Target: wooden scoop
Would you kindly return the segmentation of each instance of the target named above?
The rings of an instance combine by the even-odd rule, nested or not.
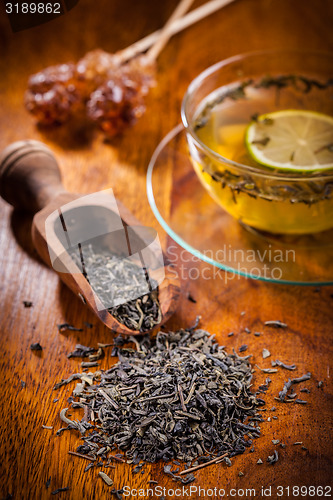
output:
[[[57,268],[51,260],[50,253],[56,255],[65,255],[67,260],[71,262],[70,272],[62,272],[61,268],[57,272],[64,283],[89,306],[92,310],[107,327],[116,332],[128,335],[137,335],[143,333],[136,330],[129,329],[114,318],[100,302],[81,270],[77,267],[69,256],[66,247],[53,224],[49,224],[50,219],[58,217],[63,223],[62,210],[69,206],[83,207],[83,213],[88,213],[93,217],[96,210],[99,221],[101,212],[107,228],[108,222],[117,215],[117,219],[122,223],[122,231],[127,233],[127,228],[133,230],[142,226],[120,201],[113,199],[116,205],[116,211],[110,210],[109,206],[103,206],[103,196],[99,197],[89,207],[89,196],[70,193],[65,190],[61,182],[61,174],[56,160],[51,150],[41,142],[32,140],[16,142],[7,147],[0,155],[0,194],[5,200],[16,208],[35,213],[32,224],[32,238],[35,248],[45,263],[51,267]],[[168,260],[164,259],[163,266],[159,271],[164,271],[164,280],[159,284],[158,295],[161,311],[161,324],[165,322],[175,310],[180,291],[178,276],[164,264]],[[148,274],[154,278],[154,271]],[[45,223],[48,218],[47,229]],[[65,225],[64,231],[68,231]]]

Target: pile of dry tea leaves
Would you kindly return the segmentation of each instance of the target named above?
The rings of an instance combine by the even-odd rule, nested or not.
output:
[[[93,461],[110,459],[111,450],[123,451],[128,463],[180,460],[186,462],[186,468],[212,461],[224,461],[231,466],[230,458],[245,451],[260,434],[258,423],[262,420],[256,409],[264,403],[251,392],[252,368],[248,356],[241,357],[235,353],[229,354],[215,341],[214,336],[201,329],[191,329],[168,333],[159,332],[154,340],[150,337],[131,338],[135,343],[136,349],[120,346],[114,347],[112,354],[118,355],[119,361],[107,371],[76,374],[58,383],[56,389],[76,379],[80,381],[72,393],[76,400],[72,402],[72,407],[83,407],[84,415],[81,421],[69,420],[66,415],[67,408],[61,411],[61,418],[68,425],[57,433],[67,429],[76,429],[81,433],[84,444],[80,446],[77,451]],[[167,465],[164,472],[185,483],[195,479],[191,473],[186,476],[178,475]]]

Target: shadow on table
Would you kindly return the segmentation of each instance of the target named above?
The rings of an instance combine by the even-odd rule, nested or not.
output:
[[[10,219],[11,229],[17,243],[29,256],[45,266],[46,265],[39,256],[33,244],[31,234],[31,229],[33,217],[33,214],[20,210],[14,209],[11,214]]]
[[[90,147],[96,132],[96,127],[91,123],[84,121],[72,120],[64,125],[52,125],[48,126],[37,124],[36,126],[46,142],[52,142],[63,148],[65,150],[82,150],[89,149]]]

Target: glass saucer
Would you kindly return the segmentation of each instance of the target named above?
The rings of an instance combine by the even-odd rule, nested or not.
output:
[[[149,202],[156,217],[167,233],[182,247],[193,255],[211,264],[231,273],[269,282],[317,286],[333,284],[333,230],[311,235],[278,235],[260,232],[240,223],[221,208],[210,196],[198,179],[190,160],[183,125],[179,125],[164,138],[155,151],[149,165],[147,175],[147,190]]]

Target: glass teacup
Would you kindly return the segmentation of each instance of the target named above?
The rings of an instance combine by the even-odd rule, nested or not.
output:
[[[200,181],[217,203],[240,222],[254,228],[272,233],[293,234],[317,233],[333,228],[333,54],[286,51],[260,52],[232,57],[209,68],[197,77],[190,85],[184,97],[182,108],[182,118],[186,131],[191,160]],[[313,145],[319,143],[310,154],[314,153],[313,168],[302,168],[302,163],[293,168],[294,152],[288,150],[287,141],[280,140],[281,152],[272,152],[279,160],[271,164],[261,162],[261,155],[269,154],[268,142],[273,141],[278,122],[281,117],[288,125],[288,120],[298,120],[300,131],[297,144],[306,139],[311,132]],[[258,122],[261,128],[267,124],[268,136],[263,139],[249,141],[252,131],[257,129]],[[283,161],[279,162],[284,150],[289,151],[288,168],[284,168]],[[325,168],[316,161],[326,158]],[[317,128],[324,121],[325,129]],[[271,138],[269,130],[274,130]]]

